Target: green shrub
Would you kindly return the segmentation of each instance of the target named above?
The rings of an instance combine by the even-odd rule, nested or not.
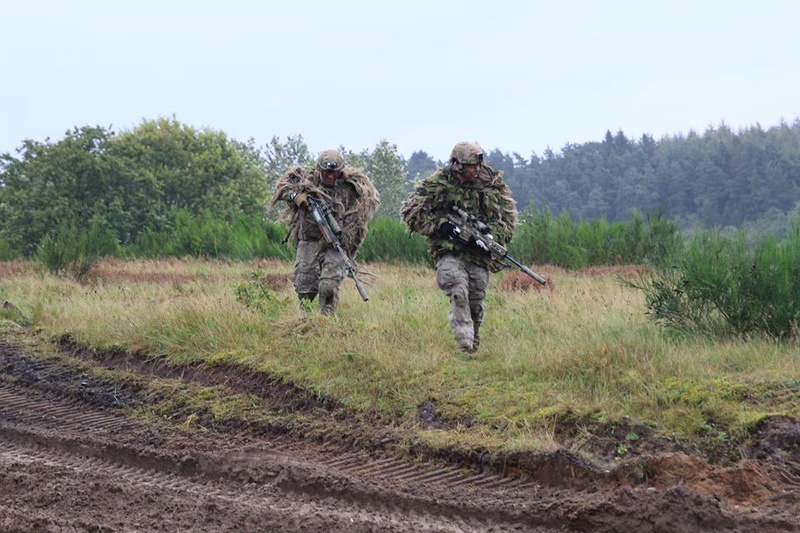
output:
[[[0,233],[0,261],[8,261],[20,258],[22,255],[21,251],[15,249],[11,243],[5,236],[1,231]]]
[[[665,264],[682,250],[683,242],[676,225],[665,217],[661,211],[650,217],[646,217],[640,212],[634,209],[631,221],[620,221],[611,223],[604,219],[573,222],[566,211],[558,217],[553,217],[548,210],[540,211],[534,206],[521,214],[520,221],[513,240],[509,246],[509,252],[524,263],[548,263],[571,269],[577,269],[595,265],[634,264]]]
[[[393,262],[397,261],[409,263],[422,263],[428,261],[428,246],[424,238],[417,234],[409,234],[401,221],[391,217],[378,217],[370,223],[368,233],[358,255],[359,260],[366,262]]]
[[[125,256],[130,257],[180,257],[187,256],[219,259],[246,260],[257,258],[269,258],[288,259],[293,257],[293,251],[285,241],[287,230],[283,224],[239,213],[217,213],[207,210],[198,215],[193,215],[187,210],[180,210],[175,213],[173,229],[170,233],[148,229],[138,235],[133,244],[125,249]]]
[[[170,237],[169,233],[162,231],[156,231],[150,228],[146,228],[145,230],[137,235],[132,245],[123,248],[122,255],[129,258],[145,258],[152,259],[162,257],[170,256]]]
[[[104,256],[115,255],[119,252],[119,245],[112,231],[104,221],[93,218],[88,229],[84,230],[77,228],[73,225],[65,225],[46,235],[38,245],[35,257],[36,262],[50,272],[57,275],[67,275],[79,281],[83,281],[94,263]]]
[[[279,316],[285,312],[287,306],[297,301],[292,297],[282,296],[270,288],[264,280],[264,274],[261,270],[251,273],[249,280],[238,284],[235,289],[235,296],[236,300],[246,307],[253,309],[270,316]]]
[[[746,337],[759,334],[778,339],[796,338],[800,315],[800,243],[800,225],[785,240],[778,242],[773,236],[766,236],[749,250],[743,233],[730,237],[705,232],[696,236],[689,245],[685,255],[675,268],[659,270],[653,277],[632,284],[644,291],[649,312],[653,318],[672,330],[701,332],[716,336],[729,336]]]

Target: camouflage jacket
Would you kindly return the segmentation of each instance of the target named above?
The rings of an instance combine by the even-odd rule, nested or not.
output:
[[[494,271],[500,270],[503,266],[495,262],[483,251],[476,247],[455,242],[439,235],[438,229],[446,220],[452,204],[475,216],[489,227],[496,242],[505,245],[512,239],[517,220],[516,205],[510,190],[502,180],[502,173],[484,164],[481,167],[478,180],[474,184],[461,185],[457,176],[450,167],[439,169],[433,175],[419,183],[401,208],[401,217],[410,231],[418,233],[426,237],[429,243],[432,257],[436,260],[444,254],[449,252],[461,255],[471,262],[488,268]]]
[[[349,256],[353,258],[366,237],[368,222],[372,219],[380,204],[378,192],[368,177],[360,170],[349,166],[345,166],[340,177],[331,188],[322,183],[321,173],[316,167],[306,168],[296,166],[287,171],[277,182],[270,204],[270,208],[282,200],[287,203],[280,216],[288,225],[290,229],[287,239],[294,243],[300,240],[318,240],[323,237],[307,206],[298,207],[289,198],[289,193],[297,193],[304,192],[327,202],[342,230],[342,245]]]

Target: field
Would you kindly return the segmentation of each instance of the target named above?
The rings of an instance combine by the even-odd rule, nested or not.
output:
[[[684,530],[797,530],[800,472],[800,429],[796,423],[800,401],[800,372],[796,344],[762,339],[715,340],[670,335],[648,318],[642,294],[622,281],[648,276],[644,268],[622,267],[569,272],[548,266],[535,269],[551,281],[544,289],[516,271],[492,276],[480,350],[471,357],[458,351],[447,324],[448,301],[435,288],[432,270],[425,266],[369,264],[362,275],[370,300],[362,303],[351,280],[344,281],[338,314],[329,317],[299,306],[289,282],[291,264],[279,262],[222,263],[193,260],[132,261],[106,260],[97,264],[83,284],[42,273],[23,262],[0,264],[4,358],[3,387],[20,402],[34,390],[55,396],[52,401],[78,401],[80,410],[102,410],[136,425],[123,443],[105,435],[130,455],[142,456],[144,434],[161,450],[179,448],[201,466],[213,450],[228,449],[221,478],[231,481],[242,467],[229,462],[230,454],[244,454],[241,441],[286,447],[296,459],[304,456],[331,480],[374,484],[373,500],[383,491],[393,491],[393,501],[416,493],[422,500],[405,506],[445,514],[404,530],[373,508],[361,522],[365,531],[464,530],[604,530],[669,531],[678,523]],[[56,427],[37,426],[31,417],[0,411],[4,442],[69,451],[110,447],[106,440],[67,445]],[[195,514],[191,528],[187,519],[176,526],[209,531],[238,530],[241,516],[215,527]],[[339,530],[342,513],[334,507],[316,512],[315,528]],[[55,504],[35,507],[43,523],[71,524]],[[0,518],[18,526],[26,519],[10,510],[22,504],[10,497],[0,501]],[[406,483],[443,469],[459,477],[443,485]],[[106,522],[88,514],[82,522],[125,531],[135,529],[121,515]],[[445,513],[437,507],[450,497],[460,501],[467,495],[475,505]],[[482,509],[492,509],[496,521],[474,522]],[[30,378],[42,364],[48,366],[47,378]],[[22,452],[3,461],[20,469]],[[338,496],[363,507],[365,496]],[[273,517],[289,531],[307,529]],[[354,467],[324,455],[355,458]],[[329,488],[313,493],[324,499],[339,491]]]

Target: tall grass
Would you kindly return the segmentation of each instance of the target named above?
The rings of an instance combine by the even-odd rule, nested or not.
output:
[[[716,336],[733,336],[743,338],[759,335],[785,340],[796,339],[800,320],[800,226],[795,226],[787,238],[779,242],[768,235],[751,248],[746,244],[743,232],[734,237],[707,232],[697,235],[690,244],[684,257],[677,261],[674,268],[660,270],[656,276],[636,285],[646,293],[646,305],[654,318],[672,330],[685,332],[698,331]]]
[[[142,262],[102,261],[91,286],[59,278],[16,271],[0,278],[0,297],[11,302],[38,327],[51,334],[69,333],[80,342],[147,353],[176,365],[203,362],[268,372],[348,405],[357,412],[381,414],[417,438],[442,446],[480,445],[494,449],[542,448],[552,445],[556,427],[639,421],[677,438],[744,434],[752,422],[770,414],[797,415],[800,403],[795,400],[800,380],[800,364],[793,346],[764,339],[741,340],[670,336],[648,318],[645,293],[621,282],[620,274],[589,275],[548,266],[542,269],[556,288],[544,291],[504,290],[504,272],[491,278],[481,349],[473,360],[458,351],[447,322],[448,301],[436,288],[431,267],[371,264],[370,302],[362,302],[351,280],[344,280],[338,313],[330,317],[301,309],[287,280],[292,268],[290,262],[220,262],[171,260]],[[432,402],[449,425],[445,430],[420,428],[416,410]]]

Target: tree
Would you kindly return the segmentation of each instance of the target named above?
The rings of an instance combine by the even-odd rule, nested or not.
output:
[[[121,208],[119,204],[124,192],[120,187],[127,177],[126,169],[118,161],[106,158],[105,153],[113,133],[105,128],[84,126],[67,132],[64,139],[56,143],[25,140],[18,151],[19,157],[3,154],[0,158],[0,178],[3,183],[1,219],[3,236],[12,248],[29,257],[34,253],[39,242],[54,229],[65,226],[86,227],[93,218],[97,224],[107,224]]]
[[[407,181],[412,182],[416,182],[425,178],[432,174],[437,168],[437,162],[429,155],[423,151],[414,151],[406,163],[407,172],[406,177]]]
[[[301,135],[287,137],[286,143],[282,143],[278,136],[273,136],[269,143],[263,147],[267,185],[270,191],[273,189],[277,181],[287,170],[293,166],[307,166],[315,163],[315,158],[310,152]]]
[[[401,205],[410,193],[410,185],[406,180],[407,170],[397,151],[397,146],[382,139],[372,152],[364,151],[360,154],[350,152],[345,156],[350,165],[362,167],[370,178],[380,194],[381,202],[377,215],[398,218]]]
[[[85,126],[66,133],[65,139],[55,143],[25,140],[17,158],[5,153],[0,159],[0,179],[4,184],[0,201],[3,237],[10,247],[30,256],[43,238],[61,226],[73,226],[79,230],[89,226],[90,221],[97,227],[110,229],[120,244],[130,244],[144,231],[168,232],[173,226],[176,213],[185,210],[194,216],[209,210],[231,219],[239,214],[261,216],[266,197],[263,159],[253,145],[230,141],[224,133],[207,130],[198,131],[173,119],[159,119],[144,122],[134,130],[117,134],[103,128]]]
[[[161,118],[153,121],[146,121],[132,131],[120,134],[113,141],[110,152],[124,160],[156,185],[158,193],[154,216],[171,219],[178,210],[185,209],[195,216],[207,209],[222,213],[242,213],[253,216],[260,214],[267,199],[267,190],[263,160],[252,142],[245,144],[228,139],[225,133],[208,129],[198,130],[174,119]]]

